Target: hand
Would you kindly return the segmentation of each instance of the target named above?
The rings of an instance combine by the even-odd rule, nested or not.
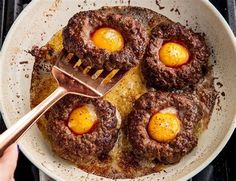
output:
[[[14,181],[14,174],[16,167],[18,156],[18,149],[16,144],[12,144],[11,146],[6,149],[3,155],[0,159],[0,177],[1,181]]]

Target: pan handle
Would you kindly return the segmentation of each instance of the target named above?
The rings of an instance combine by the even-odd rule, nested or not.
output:
[[[13,143],[35,123],[39,118],[42,114],[43,114],[54,104],[65,95],[68,93],[67,90],[62,87],[59,86],[54,92],[37,106],[19,120],[12,126],[0,135],[0,156],[2,156],[7,147],[8,147]]]

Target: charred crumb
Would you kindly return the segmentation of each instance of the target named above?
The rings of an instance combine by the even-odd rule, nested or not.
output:
[[[221,94],[224,98],[225,96],[225,92],[221,92]]]
[[[40,54],[38,53],[40,48],[39,47],[39,46],[34,45],[31,50],[25,50],[25,51],[35,57],[36,57],[36,55]]]
[[[50,8],[49,11],[51,12],[55,12],[57,10],[55,9]]]
[[[50,14],[46,14],[46,17],[52,17],[54,15]]]
[[[81,6],[79,3],[78,5],[79,9]]]
[[[160,0],[156,0],[156,4],[159,8],[159,10],[161,10],[165,8],[165,7],[160,5]]]
[[[175,11],[179,16],[180,14],[180,12],[178,8],[176,8]]]
[[[213,53],[214,55],[214,47],[210,47],[212,55]]]
[[[18,63],[20,64],[28,64],[28,61],[22,61],[20,62]]]
[[[216,109],[217,111],[221,111],[222,109],[221,105],[221,101],[219,92],[217,92],[216,97]]]
[[[186,26],[189,26],[189,21],[187,19],[185,22]]]
[[[131,2],[131,0],[128,0],[128,6],[130,6]]]
[[[218,88],[222,88],[223,86],[224,85],[220,82],[215,83],[218,84],[216,85],[220,87]]]
[[[171,7],[170,12],[173,12],[174,10],[174,8],[172,8]]]

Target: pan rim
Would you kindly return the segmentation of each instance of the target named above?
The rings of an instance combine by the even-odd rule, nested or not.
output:
[[[203,169],[219,154],[226,144],[231,136],[236,126],[236,111],[230,127],[230,128],[227,133],[221,141],[219,145],[217,147],[212,153],[210,157],[201,163],[201,164],[188,174],[181,178],[181,180],[186,180],[192,177],[198,173]],[[7,48],[10,43],[11,39],[11,34],[12,34],[17,30],[17,26],[21,23],[25,16],[27,16],[28,12],[33,10],[39,1],[40,0],[34,0],[24,9],[17,19],[13,24],[8,33],[2,47],[0,60],[1,58],[2,60],[5,55],[6,57],[5,53]],[[234,44],[234,47],[236,53],[236,40],[232,31],[227,23],[221,15],[210,2],[205,0],[198,1],[201,2],[205,4],[209,10],[210,11],[217,17],[218,21],[222,24],[222,29],[223,27],[230,37],[232,42],[230,43]],[[31,161],[41,170],[48,175],[52,177],[57,180],[63,180],[58,176],[51,171],[44,167],[32,156],[29,153],[23,146],[19,145],[21,150],[27,157]],[[3,84],[2,81],[2,74],[0,73],[0,109],[3,114],[2,116],[8,128],[11,125],[9,119],[6,114],[3,113],[6,112],[6,108],[3,106],[6,105],[6,104],[4,100],[4,95],[2,95]],[[1,68],[3,67],[4,61],[0,61],[0,71],[1,73]]]

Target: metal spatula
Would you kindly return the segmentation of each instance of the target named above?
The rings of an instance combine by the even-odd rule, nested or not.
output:
[[[54,104],[64,96],[67,94],[74,94],[92,98],[98,98],[103,96],[124,76],[127,71],[122,71],[118,69],[115,69],[110,72],[108,72],[102,69],[96,70],[90,67],[91,66],[84,67],[81,60],[79,59],[71,53],[68,53],[64,50],[62,50],[56,63],[52,69],[52,73],[54,77],[58,83],[58,88],[48,97],[37,106],[19,120],[12,126],[1,135],[0,136],[0,157],[7,147],[13,143],[26,131]]]

